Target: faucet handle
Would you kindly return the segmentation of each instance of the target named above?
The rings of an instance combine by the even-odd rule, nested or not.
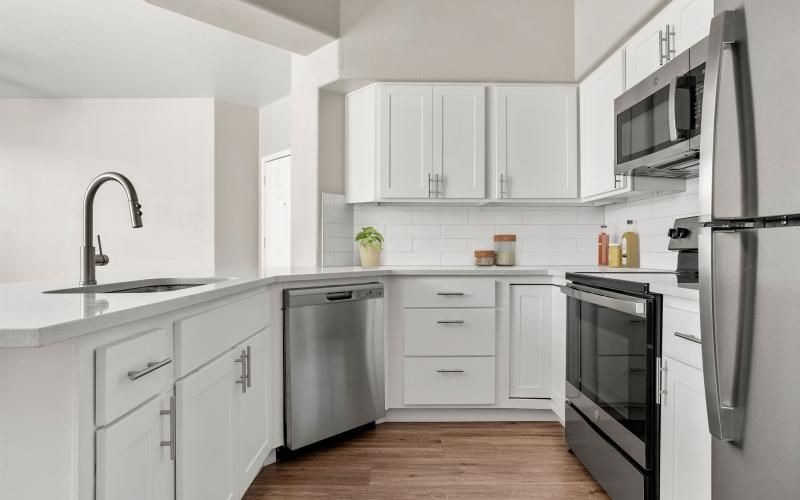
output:
[[[99,251],[99,253],[95,255],[95,266],[103,266],[108,264],[110,260],[108,256],[103,254],[101,239],[99,233],[97,236]]]

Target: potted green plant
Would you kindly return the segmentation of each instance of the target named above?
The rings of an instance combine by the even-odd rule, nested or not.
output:
[[[359,243],[360,261],[362,267],[377,267],[380,262],[380,255],[384,241],[383,235],[373,227],[370,226],[366,227],[362,227],[361,231],[355,236],[355,241]]]

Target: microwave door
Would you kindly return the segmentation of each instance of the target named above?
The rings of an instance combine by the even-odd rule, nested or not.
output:
[[[700,184],[700,213],[705,219],[729,220],[779,216],[800,213],[800,177],[797,173],[800,162],[800,144],[797,133],[797,121],[800,114],[800,101],[797,97],[797,83],[800,79],[800,65],[794,63],[800,38],[796,23],[800,16],[800,3],[795,0],[720,0],[717,7],[738,9],[734,11],[722,11],[711,21],[707,58],[701,129]]]

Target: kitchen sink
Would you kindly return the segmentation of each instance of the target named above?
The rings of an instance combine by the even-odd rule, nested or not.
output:
[[[100,293],[153,293],[174,291],[221,282],[228,278],[206,277],[208,278],[158,278],[84,286],[78,287],[45,291],[42,293],[55,294],[77,294]]]

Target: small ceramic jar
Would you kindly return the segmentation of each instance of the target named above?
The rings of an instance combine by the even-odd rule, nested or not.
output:
[[[474,250],[474,264],[477,266],[493,266],[495,263],[495,251],[491,250]]]

